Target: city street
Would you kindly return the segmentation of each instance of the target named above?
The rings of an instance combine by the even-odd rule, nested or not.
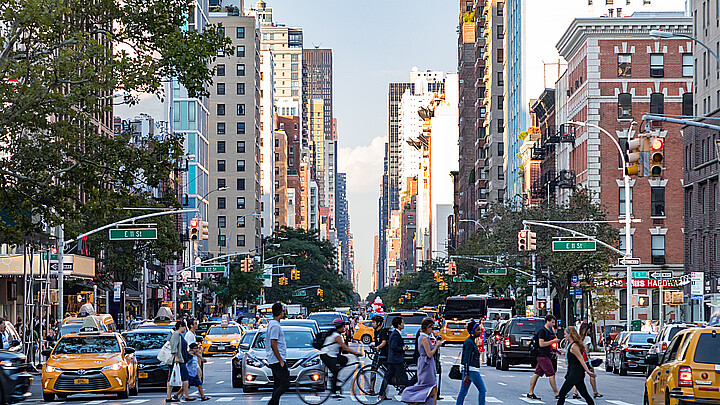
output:
[[[483,365],[482,374],[488,391],[487,404],[555,404],[552,391],[546,378],[540,380],[535,392],[542,400],[536,402],[525,397],[532,371],[528,366],[512,367],[506,373]],[[233,389],[230,381],[231,356],[216,356],[209,358],[205,368],[206,375],[204,388],[207,395],[211,397],[207,404],[224,403],[265,404],[269,399],[271,390],[263,390],[249,394],[242,393],[242,389]],[[638,373],[631,373],[625,378],[598,369],[598,383],[600,392],[605,396],[596,400],[596,404],[634,405],[642,403],[642,389],[645,377]],[[115,396],[89,395],[72,396],[63,401],[57,400],[53,404],[113,405],[117,404],[150,405],[163,405],[165,396],[163,388],[141,388],[139,396],[119,401]],[[460,381],[451,380],[447,377],[450,367],[459,356],[460,350],[459,345],[452,345],[443,349],[441,354],[443,373],[441,384],[442,405],[455,403],[460,386]],[[38,375],[32,390],[33,394],[30,403],[43,402]],[[281,402],[285,404],[303,404],[294,392],[290,391],[283,398]],[[465,403],[469,405],[477,404],[477,391],[472,386]],[[558,385],[564,380],[564,358],[560,358]],[[569,404],[584,404],[583,400],[572,399],[571,395],[565,402]],[[326,403],[351,402],[350,396],[342,401],[331,399]],[[385,404],[401,403],[397,399],[383,402]],[[589,382],[586,378],[586,383],[590,391]]]

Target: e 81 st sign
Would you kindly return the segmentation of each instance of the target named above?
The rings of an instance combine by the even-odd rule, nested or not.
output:
[[[109,229],[109,240],[153,240],[157,239],[157,228],[123,228],[121,229]]]

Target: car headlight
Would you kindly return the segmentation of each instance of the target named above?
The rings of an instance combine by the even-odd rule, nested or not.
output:
[[[239,344],[240,340],[241,339],[235,339],[233,340],[229,343],[234,344],[236,345]]]
[[[209,339],[204,339],[203,342],[203,344],[209,345],[212,344],[212,341],[208,340]]]
[[[54,367],[47,364],[45,366],[45,372],[48,373],[62,372],[62,369],[58,367]]]
[[[123,366],[119,363],[115,363],[110,365],[109,365],[102,368],[101,371],[117,371],[121,369],[122,367]]]
[[[309,358],[302,362],[301,367],[311,367],[319,365],[321,362],[319,355],[315,355],[315,356]]]
[[[252,356],[246,356],[246,364],[252,367],[260,368],[266,366],[266,364],[264,360],[258,359]]]

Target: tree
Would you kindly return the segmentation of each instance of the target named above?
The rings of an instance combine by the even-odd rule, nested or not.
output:
[[[209,292],[215,294],[220,305],[226,307],[231,305],[235,300],[252,302],[258,297],[262,286],[262,282],[259,278],[262,272],[259,270],[259,266],[249,272],[245,272],[241,271],[241,261],[234,261],[229,264],[229,277],[222,275],[215,275],[200,282],[199,286],[207,288]]]
[[[147,147],[139,148],[129,142],[127,135],[107,136],[113,122],[102,120],[110,116],[116,99],[132,105],[143,92],[162,97],[164,82],[171,76],[186,88],[190,97],[206,96],[213,72],[211,64],[220,50],[231,52],[230,42],[211,25],[205,30],[185,29],[188,12],[194,8],[192,0],[63,0],[5,0],[0,3],[0,106],[0,156],[10,156],[0,161],[0,232],[4,243],[18,244],[26,234],[43,231],[45,227],[82,220],[78,206],[91,203],[116,208],[125,196],[132,195],[139,180],[153,187],[167,179],[182,140],[172,135],[164,139],[154,139]]]

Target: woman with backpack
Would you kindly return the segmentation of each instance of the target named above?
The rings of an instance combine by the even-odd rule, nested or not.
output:
[[[584,382],[584,378],[586,373],[593,378],[596,376],[587,364],[588,360],[586,350],[583,341],[574,326],[568,326],[566,337],[569,341],[569,345],[567,348],[567,358],[568,366],[565,381],[559,392],[557,405],[563,405],[565,402],[565,398],[572,388],[576,387],[581,396],[583,397],[588,405],[594,405],[593,399],[588,392]]]

